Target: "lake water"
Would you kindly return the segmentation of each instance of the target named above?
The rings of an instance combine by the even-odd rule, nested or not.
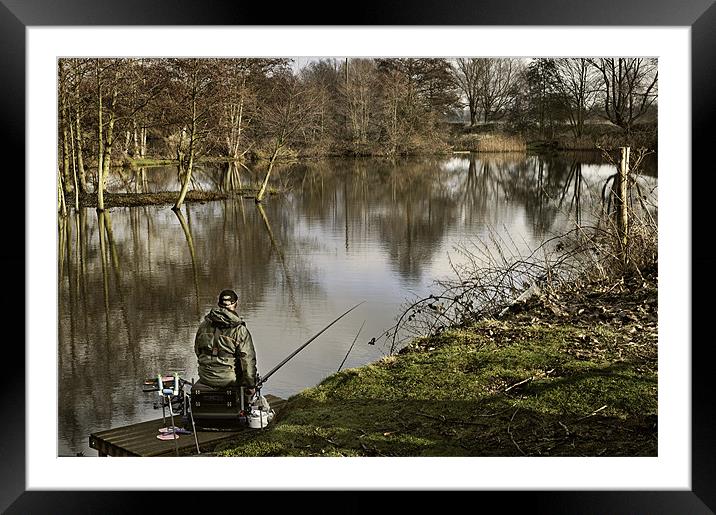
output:
[[[378,359],[388,351],[384,343],[367,344],[391,327],[405,302],[430,292],[434,280],[451,276],[451,263],[461,260],[454,247],[498,233],[524,250],[580,221],[585,224],[598,206],[602,185],[615,168],[593,155],[565,155],[549,158],[509,154],[484,157],[459,154],[452,157],[391,161],[371,159],[323,160],[278,167],[271,183],[284,189],[286,194],[268,197],[260,210],[250,198],[185,204],[179,216],[166,205],[111,209],[100,217],[94,209],[83,209],[59,222],[59,431],[58,454],[96,456],[86,443],[91,432],[159,417],[162,411],[152,408],[157,395],[141,392],[144,379],[178,371],[186,379],[198,378],[193,343],[196,328],[223,288],[233,288],[240,296],[240,310],[255,341],[259,372],[264,374],[337,316],[361,301],[366,301],[307,347],[267,381],[262,392],[286,398],[336,372],[363,322],[363,328],[343,368],[356,367]],[[138,171],[114,171],[107,184],[110,192],[179,190],[176,168],[156,167]],[[195,188],[209,190],[239,183],[246,187],[259,180],[262,170],[227,170],[227,165],[210,165],[197,170]],[[652,187],[656,187],[654,159],[646,169]]]

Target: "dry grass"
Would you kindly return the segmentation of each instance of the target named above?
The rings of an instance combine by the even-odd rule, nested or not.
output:
[[[548,239],[535,248],[525,251],[523,246],[510,239],[509,232],[505,231],[501,235],[493,229],[486,238],[461,244],[455,249],[459,257],[459,264],[453,263],[453,277],[436,282],[432,294],[405,304],[394,326],[377,338],[392,354],[416,338],[439,335],[444,331],[476,322],[485,318],[502,316],[518,299],[521,303],[527,299],[598,283],[616,284],[632,278],[645,283],[656,282],[658,254],[657,192],[646,190],[634,179],[630,187],[628,241],[627,246],[623,247],[616,225],[610,193],[611,176],[603,186],[604,197],[601,211],[593,215],[594,222],[590,225],[575,224],[571,230]],[[635,169],[645,154],[636,151]]]
[[[482,134],[464,134],[458,137],[454,145],[455,150],[467,150],[477,152],[527,152],[527,141],[521,136],[502,133],[484,133]]]

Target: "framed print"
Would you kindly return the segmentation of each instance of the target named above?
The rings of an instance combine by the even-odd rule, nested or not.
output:
[[[636,0],[595,8],[593,4],[548,0],[537,9],[527,1],[449,7],[426,1],[406,7],[364,5],[347,20],[317,24],[308,14],[292,7],[266,22],[266,13],[256,6],[214,5],[209,8],[190,2],[102,4],[78,0],[61,4],[1,0],[0,37],[4,71],[0,89],[5,147],[23,158],[6,176],[13,192],[24,191],[23,224],[8,219],[2,261],[13,270],[24,270],[24,328],[17,320],[15,304],[6,303],[7,322],[23,328],[24,352],[13,351],[2,379],[0,412],[5,425],[0,446],[2,489],[0,507],[10,513],[98,511],[126,511],[131,504],[144,511],[199,499],[189,491],[239,490],[225,496],[272,495],[289,507],[301,490],[344,493],[321,501],[330,510],[337,502],[366,510],[377,490],[401,490],[422,499],[422,490],[459,493],[468,502],[485,499],[520,504],[543,513],[710,513],[716,509],[714,436],[707,340],[704,336],[713,284],[706,267],[715,260],[708,253],[707,181],[708,120],[714,112],[713,87],[716,10],[710,1],[652,3]],[[349,71],[347,57],[560,57],[643,56],[658,64],[659,202],[663,208],[659,226],[658,421],[658,453],[615,458],[590,455],[529,457],[507,431],[514,457],[388,458],[377,453],[370,457],[253,458],[79,459],[75,442],[85,438],[83,426],[64,423],[66,432],[81,432],[58,444],[57,422],[60,400],[66,393],[57,376],[58,314],[44,314],[59,303],[54,271],[65,233],[54,248],[47,247],[58,231],[45,235],[58,193],[48,190],[42,170],[57,167],[57,62],[76,57],[146,57],[150,73],[164,65],[179,77],[187,76],[178,58],[215,57],[288,58],[293,73],[322,56],[332,57],[335,70]],[[172,250],[161,256],[164,265],[193,286],[176,297],[180,307],[163,321],[184,328],[183,315],[198,317],[211,294],[203,284],[211,281],[193,250],[216,238],[224,247],[232,244],[224,235],[192,239],[191,227],[211,219],[210,208],[184,221],[179,200],[175,216],[119,220],[114,237],[121,240],[129,231],[166,233],[168,227],[179,229],[174,236],[188,261],[177,262]],[[296,319],[294,330],[304,340],[317,331],[303,332],[300,304],[291,300],[297,289],[313,289],[324,268],[337,275],[346,263],[331,259],[318,241],[308,206],[302,238],[290,254],[312,256],[294,270],[285,265],[285,250],[275,241],[286,221],[272,226],[273,210],[256,218],[266,245],[264,260],[276,260],[276,270],[267,271],[258,265],[250,274],[266,274],[266,281],[286,291],[286,312]],[[107,282],[121,283],[123,254],[115,252],[110,223],[89,234],[110,258],[94,271],[99,295],[87,306],[70,299],[82,312],[105,313],[109,327],[108,299],[114,299],[119,338],[141,340],[127,322],[163,300],[150,289],[151,268],[133,286],[145,293],[126,302],[122,288],[112,291]],[[72,387],[91,396],[90,410],[103,409],[103,421],[124,420],[112,406],[128,399],[87,377]],[[380,245],[395,258],[395,285],[417,277],[417,258],[399,259],[403,248],[392,244],[389,234]],[[133,351],[120,355],[143,375],[142,359],[157,363],[163,353]],[[373,261],[359,295],[366,296],[386,277]],[[340,245],[347,255],[352,245],[346,210]],[[94,351],[73,346],[70,355],[58,357],[68,370],[76,356]],[[121,384],[111,361],[98,358],[95,364]],[[380,129],[381,137],[398,139],[397,121]],[[174,148],[167,135],[167,151],[182,155],[184,127]],[[143,236],[134,239],[135,253],[155,252],[159,247],[142,248]],[[169,297],[176,292],[168,274],[162,285]],[[167,331],[150,320],[141,330]],[[521,386],[515,378],[500,387],[505,391]],[[277,362],[289,350],[279,348],[269,359]],[[60,339],[79,328],[60,327]],[[318,436],[336,448],[336,442],[316,429]],[[172,106],[187,110],[186,97]],[[126,131],[126,148],[132,147],[132,133]],[[68,251],[60,260],[82,258]],[[217,260],[206,265],[212,271],[223,262]],[[382,219],[384,232],[389,224],[404,223]],[[234,485],[247,468],[253,472]],[[296,130],[317,132],[318,125]],[[254,193],[258,205],[265,190]],[[424,209],[440,210],[439,201]],[[108,330],[104,349],[112,346]],[[330,195],[349,196],[336,188]],[[490,107],[482,107],[486,124]],[[135,180],[119,175],[116,182]],[[272,157],[263,185],[271,173]]]

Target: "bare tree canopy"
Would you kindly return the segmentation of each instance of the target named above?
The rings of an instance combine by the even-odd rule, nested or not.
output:
[[[588,60],[601,74],[602,80],[600,93],[606,118],[629,133],[638,119],[643,116],[656,101],[658,92],[658,71],[656,59],[650,58],[601,58]]]

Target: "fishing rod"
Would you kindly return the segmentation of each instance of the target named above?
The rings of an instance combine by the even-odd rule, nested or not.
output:
[[[304,348],[329,328],[353,310],[365,302],[364,300],[351,308],[338,317],[322,329],[308,340],[277,365],[257,382],[256,389],[258,390],[268,379],[272,375]]]
[[[339,367],[337,372],[341,372],[340,371],[357,340],[359,335],[362,330],[364,326],[366,321],[364,320],[349,349]]]

